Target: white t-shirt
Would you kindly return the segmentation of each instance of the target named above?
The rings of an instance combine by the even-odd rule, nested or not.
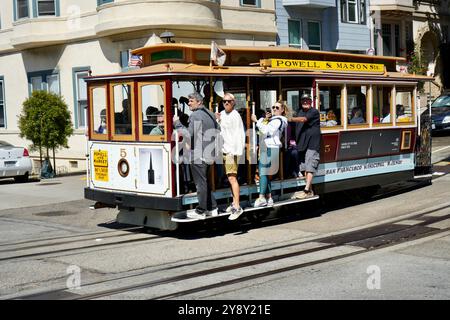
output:
[[[245,145],[245,133],[243,123],[239,113],[235,109],[228,114],[224,109],[220,114],[220,124],[221,136],[223,139],[223,143],[222,152],[225,154],[230,154],[238,156],[242,156]]]

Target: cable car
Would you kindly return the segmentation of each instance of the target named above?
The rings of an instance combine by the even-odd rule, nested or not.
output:
[[[430,178],[429,127],[421,119],[417,92],[418,82],[433,80],[428,77],[407,73],[402,66],[406,62],[404,58],[361,55],[277,47],[222,47],[227,57],[223,66],[212,65],[210,58],[211,47],[206,45],[163,43],[137,49],[131,53],[142,57],[141,67],[121,73],[88,77],[88,165],[85,198],[93,200],[100,206],[119,207],[118,222],[174,231],[180,223],[194,221],[185,217],[186,210],[194,208],[198,201],[188,164],[182,161],[181,138],[171,122],[175,114],[186,124],[190,114],[187,95],[199,91],[204,97],[205,106],[214,112],[220,110],[223,94],[230,91],[236,98],[236,109],[242,117],[246,132],[246,151],[238,172],[242,205],[247,213],[253,211],[252,204],[258,195],[257,166],[257,136],[250,120],[251,114],[259,115],[279,100],[285,101],[295,115],[301,95],[308,92],[313,98],[313,107],[320,111],[322,137],[319,169],[313,182],[316,194],[355,189],[360,190],[413,179],[418,167]],[[305,184],[305,179],[297,175],[291,162],[289,133],[285,131],[279,171],[272,178],[274,207],[292,204],[291,195]],[[216,165],[210,177],[214,194],[220,207],[230,203],[231,193],[220,165]],[[227,214],[221,213],[215,219]]]

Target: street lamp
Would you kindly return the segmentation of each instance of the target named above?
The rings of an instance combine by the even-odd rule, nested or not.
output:
[[[166,31],[162,33],[161,32],[160,37],[161,39],[165,39],[166,41],[166,43],[172,43],[176,42],[171,38],[175,36],[174,33],[167,31]]]

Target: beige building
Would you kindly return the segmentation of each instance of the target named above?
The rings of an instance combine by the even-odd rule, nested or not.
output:
[[[370,8],[373,25],[373,45],[377,55],[398,56],[408,57],[414,50],[421,53],[429,74],[434,74],[435,80],[431,86],[431,92],[432,98],[436,98],[444,88],[450,88],[450,73],[443,70],[450,68],[450,0],[370,0]],[[426,101],[426,94],[430,91],[427,83],[421,102],[422,106]]]
[[[33,90],[47,90],[61,94],[71,110],[75,132],[69,141],[70,149],[57,151],[57,173],[84,170],[86,149],[85,124],[86,87],[83,78],[91,71],[93,75],[119,72],[128,66],[129,50],[144,46],[154,34],[159,35],[167,30],[175,34],[172,40],[177,42],[210,44],[212,38],[220,45],[274,45],[276,40],[275,11],[273,0],[163,0],[0,0],[0,139],[16,145],[29,146],[30,142],[20,138],[17,121],[23,102]]]

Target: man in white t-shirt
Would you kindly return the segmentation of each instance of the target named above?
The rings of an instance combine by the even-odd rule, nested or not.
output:
[[[223,145],[222,149],[225,171],[229,181],[233,197],[233,204],[225,210],[230,213],[229,220],[235,220],[241,215],[243,211],[241,207],[239,198],[240,194],[239,184],[237,178],[239,158],[243,155],[245,146],[245,132],[242,120],[239,113],[234,109],[235,103],[235,97],[230,93],[225,93],[223,101],[225,110],[221,111],[220,113],[216,113],[216,117],[221,129],[221,136],[223,140]]]

